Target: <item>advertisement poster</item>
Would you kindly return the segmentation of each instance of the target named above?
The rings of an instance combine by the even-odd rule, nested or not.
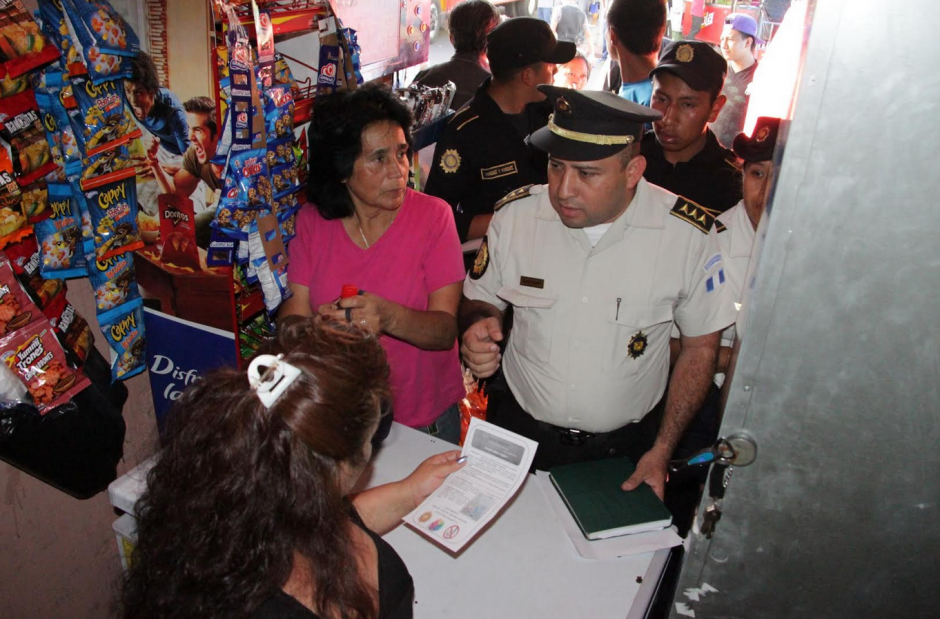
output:
[[[147,334],[147,363],[158,426],[162,431],[166,413],[185,387],[202,378],[206,372],[223,365],[234,365],[236,361],[236,347],[233,333],[184,320],[149,308],[144,308],[144,317]]]

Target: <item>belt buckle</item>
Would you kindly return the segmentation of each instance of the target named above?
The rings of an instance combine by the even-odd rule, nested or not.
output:
[[[558,427],[557,430],[560,434],[562,444],[575,446],[579,446],[583,445],[585,441],[593,437],[595,434],[575,429]]]
[[[439,430],[435,421],[428,425],[426,427],[428,434],[432,436],[436,436],[439,434]]]

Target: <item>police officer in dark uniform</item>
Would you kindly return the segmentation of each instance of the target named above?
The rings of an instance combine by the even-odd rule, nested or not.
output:
[[[741,198],[741,174],[734,152],[721,146],[708,124],[716,119],[725,103],[725,98],[721,93],[727,67],[725,59],[706,43],[694,41],[677,41],[667,47],[657,66],[650,74],[653,81],[652,107],[663,115],[662,119],[653,123],[653,130],[644,136],[641,152],[648,162],[644,177],[650,182],[683,196],[716,213],[732,208]]]
[[[537,87],[541,84],[551,84],[557,65],[570,61],[576,53],[575,44],[568,42],[558,42],[549,25],[540,19],[520,17],[503,22],[488,35],[487,51],[492,77],[482,84],[469,104],[451,118],[436,146],[425,192],[443,199],[453,207],[459,236],[462,241],[483,237],[496,202],[518,187],[546,182],[547,155],[527,145],[525,137],[547,124],[552,107]]]

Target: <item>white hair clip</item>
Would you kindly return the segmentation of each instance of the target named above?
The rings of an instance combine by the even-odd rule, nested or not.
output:
[[[301,370],[282,360],[283,354],[276,355],[264,354],[256,357],[250,364],[248,370],[248,377],[251,388],[255,390],[261,402],[266,408],[270,408],[280,396],[293,382],[301,374]],[[260,372],[260,368],[266,368],[264,372]]]

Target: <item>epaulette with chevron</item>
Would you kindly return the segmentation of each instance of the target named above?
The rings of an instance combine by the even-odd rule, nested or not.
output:
[[[691,224],[707,235],[715,220],[716,216],[713,211],[685,198],[679,196],[674,206],[671,211],[672,215]]]
[[[530,195],[530,190],[533,184],[530,184],[513,190],[494,204],[494,212],[498,211],[499,209],[513,201],[526,197]]]

